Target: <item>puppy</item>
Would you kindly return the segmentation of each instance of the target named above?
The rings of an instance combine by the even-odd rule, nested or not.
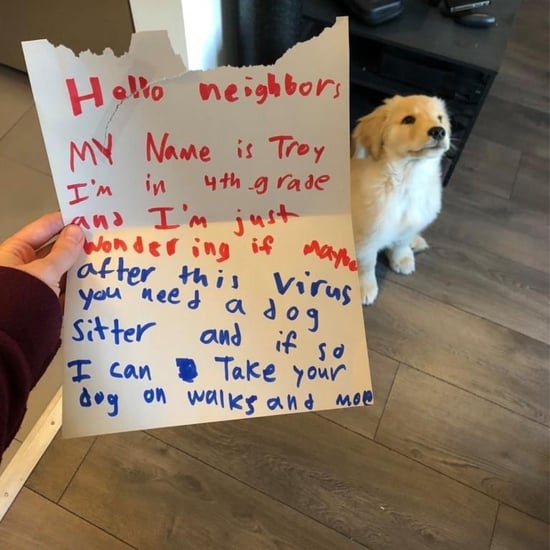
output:
[[[441,159],[450,146],[450,124],[444,101],[435,97],[415,95],[406,97],[396,96],[386,100],[384,104],[360,119],[352,134],[355,145],[355,157],[351,161],[351,209],[363,304],[372,304],[377,297],[378,289],[375,273],[378,252],[384,249],[392,270],[398,273],[411,274],[415,269],[414,253],[429,247],[419,233],[435,220],[441,208]],[[366,158],[359,158],[363,149],[367,152]]]

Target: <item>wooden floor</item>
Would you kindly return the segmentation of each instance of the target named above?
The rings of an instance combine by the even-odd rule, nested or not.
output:
[[[507,57],[445,196],[443,213],[427,235],[432,249],[418,257],[417,273],[409,278],[379,270],[383,283],[378,301],[364,312],[377,402],[372,408],[251,420],[64,441],[56,438],[0,525],[0,546],[3,550],[56,549],[336,549],[547,550],[549,510],[549,229],[548,0],[524,0]]]

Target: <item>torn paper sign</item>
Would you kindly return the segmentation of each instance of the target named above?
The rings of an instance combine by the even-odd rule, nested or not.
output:
[[[291,49],[275,65],[187,72],[171,48],[164,31],[134,34],[129,53],[117,58],[108,50],[103,55],[79,54],[42,40],[24,43],[24,51],[60,205],[66,222],[80,223],[87,235],[84,251],[68,277],[63,334],[64,367],[64,435],[75,436],[345,407],[372,403],[372,393],[349,210],[348,54],[347,19],[340,19],[318,37]]]

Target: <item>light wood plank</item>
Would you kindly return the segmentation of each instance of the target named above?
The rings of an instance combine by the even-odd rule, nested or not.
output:
[[[23,489],[10,510],[0,524],[0,538],[2,550],[131,550],[129,546],[28,489]]]
[[[496,513],[496,502],[487,497],[347,430],[314,414],[306,414],[158,430],[154,432],[156,436],[280,501],[374,550],[404,548],[440,550],[487,549]]]
[[[61,500],[62,505],[82,517],[142,550],[205,549],[275,550],[280,548],[297,549],[313,548],[331,550],[335,549],[360,550],[364,547],[296,511],[174,449],[143,432],[129,434],[99,437]]]
[[[320,412],[319,415],[366,437],[373,438],[379,423],[380,418],[384,409],[398,366],[397,362],[372,351],[369,351],[369,364],[371,372],[372,386],[374,389],[374,404],[364,407],[354,407]]]
[[[543,426],[411,368],[401,365],[377,434],[376,440],[476,489],[539,518],[547,520],[549,509],[549,475],[548,430]]]
[[[548,402],[549,372],[548,366],[549,350],[548,345],[431,299],[386,280],[374,305],[364,309],[369,347],[460,387],[518,413],[548,425],[550,421]]]
[[[547,550],[550,546],[550,534],[549,525],[520,512],[505,505],[500,505],[495,530],[490,550]]]
[[[2,460],[0,463],[0,475],[3,473],[7,466],[15,456],[21,446],[21,442],[14,439],[8,447],[4,452],[2,456]]]

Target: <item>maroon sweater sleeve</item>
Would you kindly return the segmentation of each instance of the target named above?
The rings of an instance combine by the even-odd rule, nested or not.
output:
[[[29,393],[43,374],[59,347],[62,313],[58,298],[48,286],[38,279],[21,271],[0,266],[0,457],[17,433],[25,413]]]

